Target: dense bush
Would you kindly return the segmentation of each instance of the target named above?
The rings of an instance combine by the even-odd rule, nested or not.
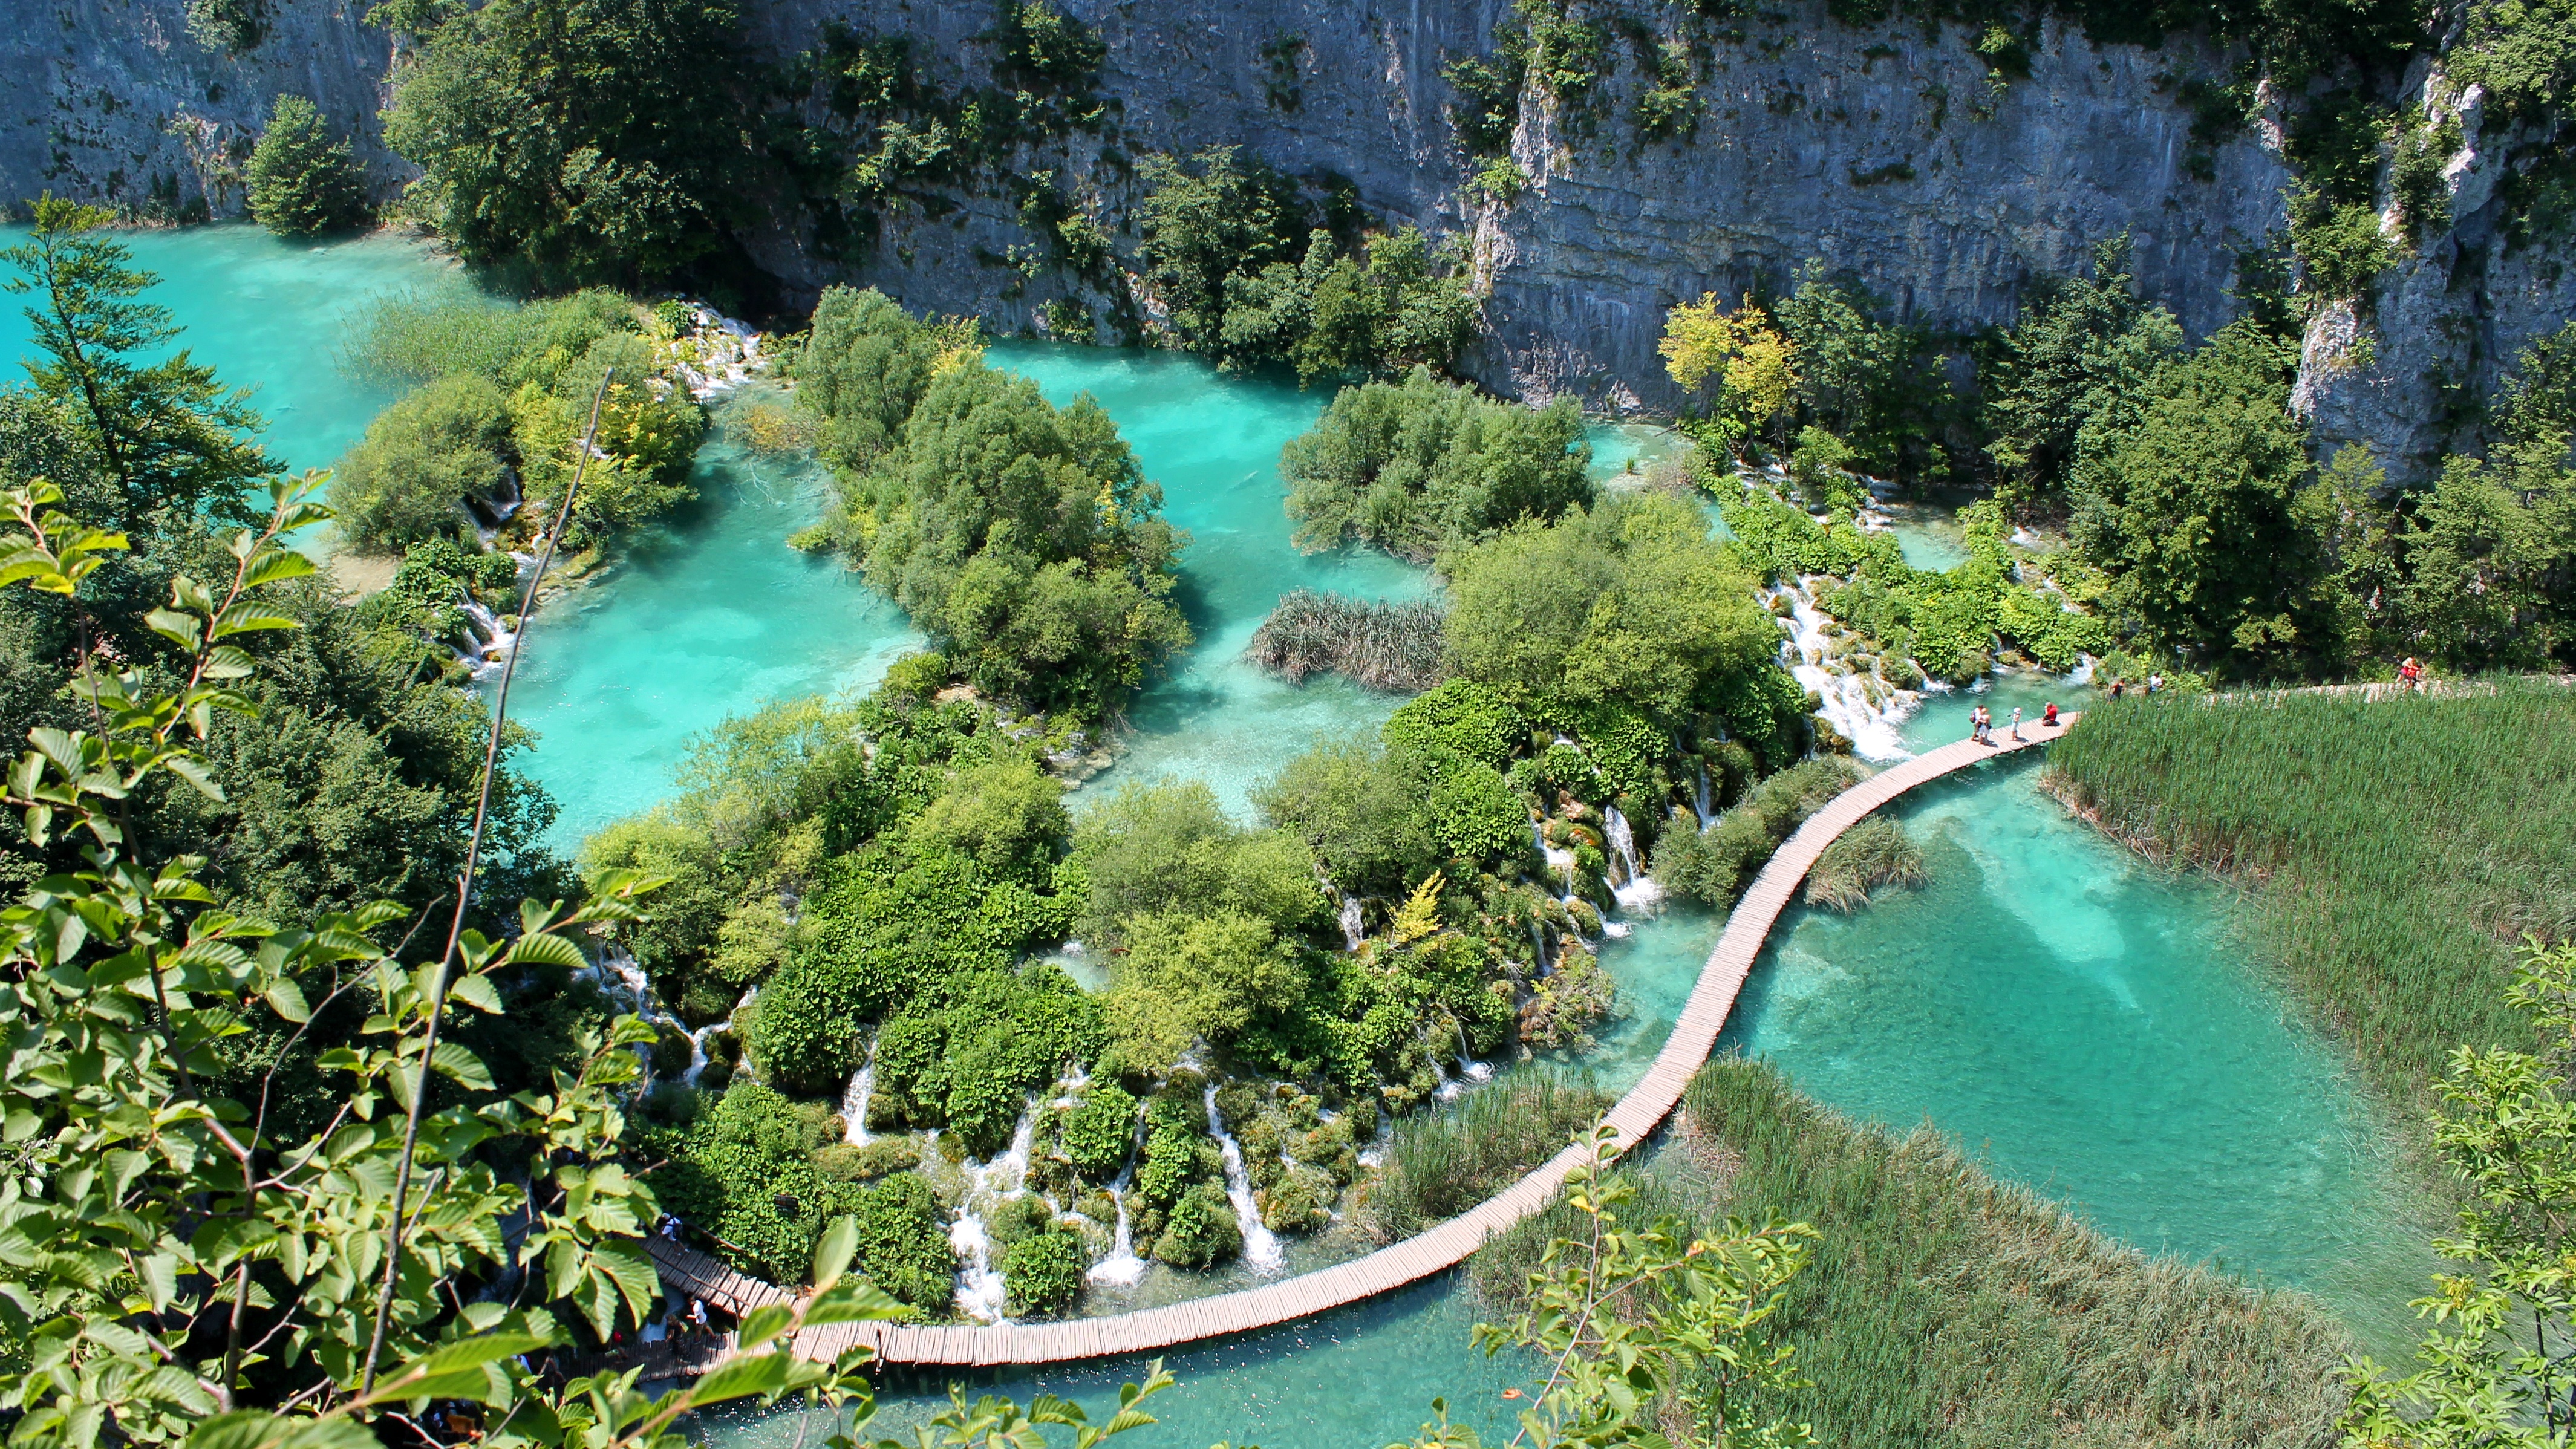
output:
[[[1088,1086],[1077,1106],[1063,1116],[1059,1129],[1059,1142],[1072,1167],[1085,1182],[1107,1183],[1122,1169],[1135,1147],[1139,1104],[1137,1098],[1110,1081]]]
[[[959,341],[915,317],[871,287],[863,291],[837,286],[826,289],[815,307],[805,341],[791,361],[799,408],[821,420],[819,451],[827,461],[846,469],[865,469],[899,440],[905,425],[947,351]]]
[[[1139,915],[1188,911],[1229,911],[1262,919],[1281,932],[1294,932],[1321,919],[1326,907],[1302,843],[1284,832],[1247,830],[1227,817],[1204,782],[1127,783],[1086,813],[1073,845],[1088,883],[1088,899],[1076,924],[1082,940],[1104,950],[1124,942],[1124,922]]]
[[[397,553],[409,545],[437,538],[454,539],[466,523],[465,499],[498,495],[509,475],[511,418],[507,400],[496,386],[476,374],[457,374],[432,381],[380,413],[337,468],[332,493],[342,539],[361,551]]]
[[[1452,667],[1459,675],[1507,690],[1579,704],[1621,704],[1673,723],[1703,714],[1723,719],[1728,733],[1782,763],[1801,751],[1802,692],[1776,662],[1778,629],[1752,599],[1753,581],[1725,547],[1708,539],[1705,518],[1689,503],[1656,494],[1613,499],[1552,526],[1520,523],[1488,542],[1443,557],[1451,579],[1448,639]]]
[[[945,1312],[953,1300],[958,1266],[939,1208],[926,1180],[914,1172],[896,1172],[872,1187],[863,1189],[856,1204],[858,1239],[855,1269],[899,1301],[933,1313]]]
[[[1155,1242],[1154,1257],[1171,1266],[1203,1270],[1231,1260],[1242,1252],[1241,1226],[1222,1186],[1202,1181],[1187,1189],[1169,1211],[1164,1228]]]
[[[657,1177],[657,1193],[668,1209],[732,1246],[743,1267],[773,1282],[796,1283],[808,1273],[816,1240],[829,1218],[856,1206],[845,1188],[826,1179],[811,1163],[812,1154],[830,1140],[827,1109],[818,1103],[798,1104],[755,1082],[737,1082],[719,1097],[714,1108],[664,1145],[672,1165]]]
[[[1540,411],[1483,398],[1466,386],[1442,381],[1418,367],[1400,383],[1374,383],[1343,389],[1314,428],[1284,446],[1280,465],[1299,547],[1319,551],[1351,541],[1366,541],[1405,557],[1420,559],[1488,537],[1498,529],[1528,519],[1550,521],[1594,501],[1579,409],[1568,399]]]
[[[1008,1311],[1018,1314],[1050,1314],[1069,1309],[1081,1293],[1089,1259],[1080,1234],[1063,1230],[1047,1230],[1024,1236],[1009,1246],[1002,1259]]]
[[[1362,248],[1345,252],[1330,229],[1310,227],[1310,210],[1296,183],[1228,145],[1189,157],[1145,156],[1136,168],[1146,190],[1136,209],[1150,281],[1169,309],[1169,328],[1179,345],[1209,355],[1230,371],[1266,362],[1293,364],[1302,379],[1391,372],[1416,364],[1445,369],[1465,347],[1476,327],[1476,306],[1458,253],[1445,247],[1439,253],[1412,227],[1369,239]]]
[[[285,237],[303,237],[353,227],[365,219],[363,181],[345,141],[334,140],[313,102],[299,95],[283,94],[276,98],[269,121],[245,166],[245,199],[252,216],[270,231]]]
[[[843,483],[844,545],[860,561],[871,583],[908,610],[955,670],[987,693],[1091,718],[1117,706],[1165,656],[1189,643],[1189,629],[1170,596],[1177,553],[1186,540],[1159,518],[1161,498],[1104,412],[1088,396],[1059,411],[1041,397],[1034,383],[977,365],[958,365],[932,381],[906,423],[902,440],[868,472]]]
[[[1491,686],[1468,680],[1451,680],[1401,705],[1381,728],[1383,738],[1391,745],[1422,751],[1440,751],[1494,769],[1505,768],[1530,739],[1530,725],[1519,709]]]

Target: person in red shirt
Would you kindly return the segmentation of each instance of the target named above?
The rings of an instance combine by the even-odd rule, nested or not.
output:
[[[2045,706],[2041,723],[2043,727],[2054,728],[2058,725],[2058,707],[2054,701],[2048,702]]]
[[[2411,691],[2420,687],[2422,671],[2418,661],[2410,656],[2403,663],[2399,672],[2404,687]]]

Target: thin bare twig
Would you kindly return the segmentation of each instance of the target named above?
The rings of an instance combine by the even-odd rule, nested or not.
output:
[[[387,1331],[401,1258],[407,1196],[422,1109],[430,1088],[430,1073],[481,846],[487,822],[490,793],[505,730],[510,687],[532,623],[535,599],[593,455],[600,409],[614,372],[605,370],[593,397],[576,467],[553,523],[545,535],[519,610],[520,625],[513,637],[495,699],[474,819],[458,884],[457,904],[429,1003],[425,1041],[408,1111],[387,1233],[385,1270],[362,1374],[361,1394],[371,1391]]]

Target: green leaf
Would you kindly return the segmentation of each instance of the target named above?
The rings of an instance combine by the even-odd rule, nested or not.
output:
[[[174,754],[164,762],[172,773],[178,776],[204,797],[215,802],[224,802],[227,798],[222,788],[200,762],[188,755]]]
[[[505,1010],[498,993],[488,977],[480,975],[466,975],[452,982],[449,993],[451,1001],[459,1001],[487,1014],[499,1015]]]
[[[508,958],[511,965],[532,964],[556,966],[576,970],[587,964],[578,947],[563,937],[551,934],[522,935],[513,943]]]
[[[315,565],[308,557],[292,549],[267,550],[254,558],[242,577],[241,585],[245,590],[258,588],[266,584],[310,576],[315,572]]]
[[[279,978],[268,987],[264,999],[272,1011],[283,1019],[300,1025],[310,1020],[311,1012],[308,1002],[299,985],[291,979]]]
[[[469,1089],[489,1090],[496,1086],[483,1062],[475,1054],[452,1040],[441,1040],[432,1053],[432,1065],[439,1074]]]
[[[691,1404],[701,1406],[757,1395],[773,1395],[789,1387],[794,1364],[790,1355],[782,1351],[737,1356],[725,1361],[699,1379],[691,1393]]]
[[[812,1280],[818,1291],[830,1289],[846,1270],[854,1255],[857,1243],[857,1224],[855,1215],[843,1214],[833,1220],[820,1237],[814,1252]]]

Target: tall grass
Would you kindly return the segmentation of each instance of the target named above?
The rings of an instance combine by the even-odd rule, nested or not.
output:
[[[2376,699],[2311,694],[2125,701],[2096,707],[2052,750],[2051,779],[2062,795],[2120,836],[2243,883],[2262,942],[2306,1000],[2351,1041],[2372,1083],[2400,1104],[2420,1104],[2456,1045],[2520,1042],[2525,1030],[2501,1001],[2513,943],[2526,931],[2552,941],[2576,934],[2576,690],[2517,680],[2480,693]]]
[[[1778,1327],[1810,1385],[1755,1408],[1812,1423],[1822,1441],[1846,1449],[2038,1445],[2303,1446],[2330,1444],[2341,1395],[2328,1376],[2351,1346],[2343,1328],[2303,1294],[2264,1291],[2201,1269],[2145,1258],[2022,1189],[1997,1183],[1927,1127],[1905,1135],[1857,1123],[1801,1097],[1768,1065],[1725,1059],[1705,1067],[1686,1096],[1687,1121],[1675,1146],[1721,1163],[1712,1183],[1653,1177],[1625,1215],[1635,1223],[1668,1213],[1705,1228],[1729,1213],[1757,1220],[1775,1211],[1822,1231],[1812,1263],[1790,1286]],[[1474,1260],[1477,1286],[1509,1305],[1547,1238],[1571,1233],[1573,1215],[1561,1209],[1509,1233]]]
[[[1295,684],[1315,672],[1337,672],[1369,688],[1408,692],[1429,689],[1443,678],[1443,609],[1436,602],[1370,603],[1340,595],[1298,588],[1284,596],[1255,632],[1244,657]]]
[[[1919,886],[1929,880],[1924,854],[1899,820],[1874,814],[1846,830],[1826,847],[1808,874],[1805,891],[1806,900],[1848,913],[1867,905],[1873,891],[1886,886]]]
[[[1568,1146],[1575,1135],[1589,1128],[1612,1103],[1613,1097],[1586,1082],[1569,1082],[1546,1072],[1522,1071],[1467,1094],[1451,1109],[1418,1114],[1399,1121],[1390,1136],[1384,1173],[1368,1198],[1373,1222],[1383,1237],[1398,1238],[1478,1205]]]

